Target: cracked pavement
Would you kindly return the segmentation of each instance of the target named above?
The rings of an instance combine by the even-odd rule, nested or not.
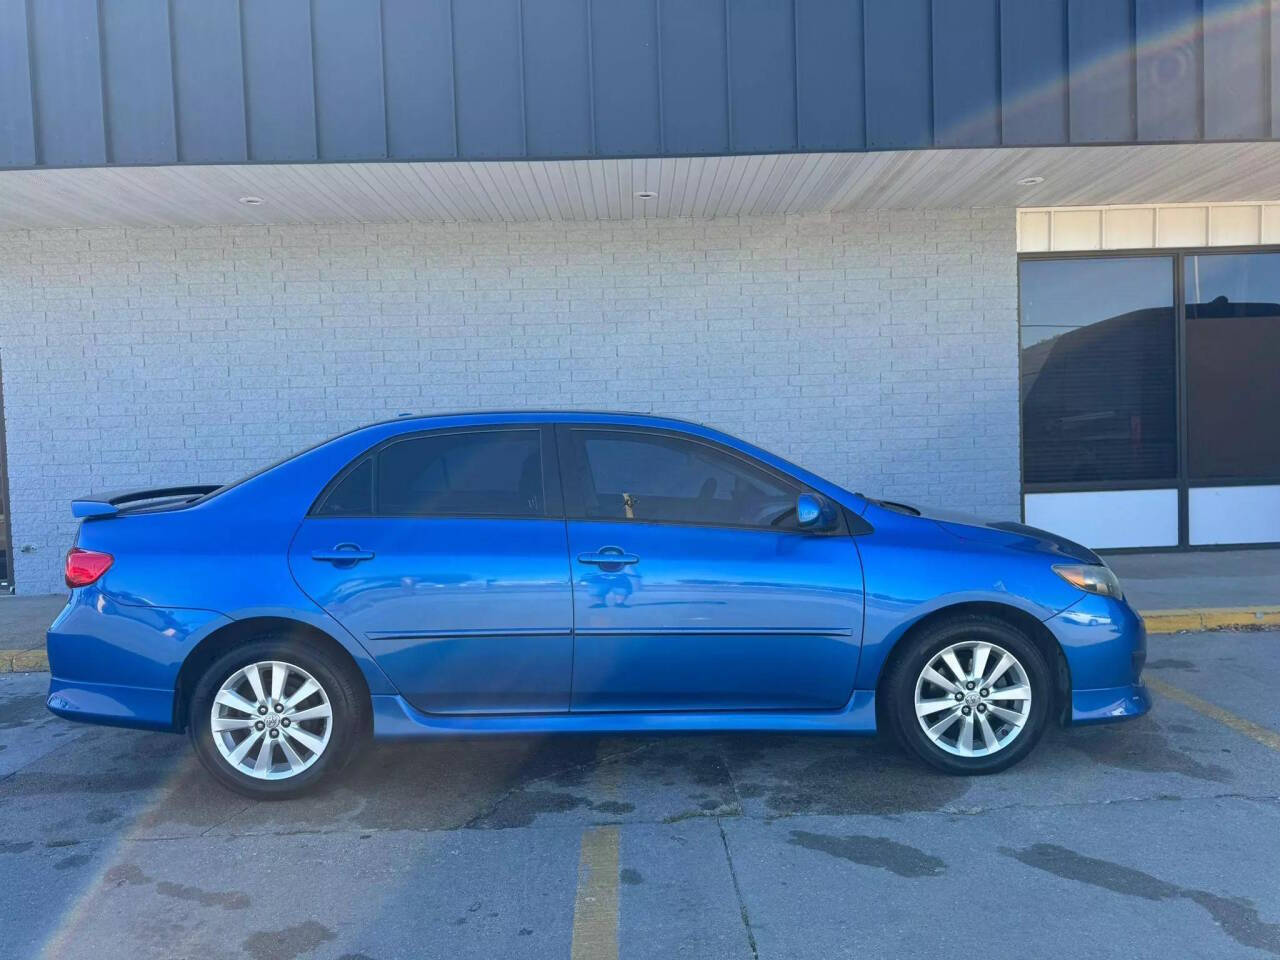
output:
[[[248,958],[252,960],[606,956],[614,943],[621,957],[755,958],[928,957],[976,953],[988,958],[1089,957],[1280,957],[1280,752],[1208,716],[1158,695],[1152,715],[1124,725],[1051,731],[1027,761],[1004,774],[978,779],[949,778],[924,770],[881,741],[824,737],[748,736],[518,738],[370,747],[325,793],[295,801],[258,804],[221,790],[198,766],[184,737],[72,725],[44,712],[45,674],[0,676],[0,957]],[[1149,675],[1269,730],[1280,731],[1280,632],[1194,634],[1151,638]],[[616,938],[589,942],[576,932],[588,837],[604,829],[616,849],[616,868],[601,889],[615,889]]]

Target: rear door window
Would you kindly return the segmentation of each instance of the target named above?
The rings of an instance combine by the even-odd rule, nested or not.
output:
[[[319,516],[409,516],[540,517],[547,516],[547,498],[540,430],[536,428],[424,434],[396,440],[378,449],[349,470],[322,499],[314,513]]]

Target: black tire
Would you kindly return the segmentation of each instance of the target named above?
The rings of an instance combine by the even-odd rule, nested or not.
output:
[[[350,668],[315,643],[282,635],[267,635],[238,646],[210,664],[196,682],[188,707],[188,732],[200,761],[218,782],[237,793],[259,800],[289,799],[311,791],[342,769],[350,759],[358,742],[365,736],[368,724],[368,702],[358,678],[352,677]],[[310,766],[287,779],[273,780],[258,779],[235,769],[219,750],[214,738],[211,713],[214,699],[223,683],[244,667],[264,661],[281,661],[304,669],[322,688],[332,710],[331,729],[328,742]]]
[[[931,625],[904,641],[908,644],[895,659],[880,689],[887,698],[884,713],[898,741],[905,749],[936,769],[955,775],[979,775],[995,773],[1016,764],[1034,748],[1047,726],[1055,693],[1053,675],[1040,648],[1018,628],[999,618],[982,615],[961,615]],[[925,668],[941,652],[953,644],[970,640],[985,641],[1003,648],[1015,657],[1025,671],[1031,690],[1031,700],[1024,726],[1008,745],[989,755],[972,757],[958,756],[933,743],[917,719],[915,703],[916,684]]]

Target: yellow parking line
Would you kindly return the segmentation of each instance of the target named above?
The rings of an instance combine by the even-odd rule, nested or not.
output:
[[[1147,686],[1163,696],[1180,703],[1243,734],[1280,753],[1280,733],[1254,723],[1183,690],[1147,676],[1144,680]]]
[[[582,837],[577,891],[572,932],[571,960],[618,960],[619,890],[619,830],[617,826],[589,828]]]

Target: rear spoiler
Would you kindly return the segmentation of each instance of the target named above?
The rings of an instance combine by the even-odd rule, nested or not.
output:
[[[220,488],[219,484],[164,487],[83,497],[72,500],[72,513],[75,518],[98,518],[114,516],[119,513],[122,506],[133,505],[149,501],[183,500],[206,495]]]

